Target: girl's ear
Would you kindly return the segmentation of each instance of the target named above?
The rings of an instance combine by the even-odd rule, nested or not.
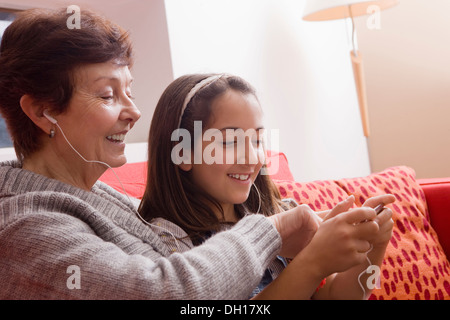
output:
[[[171,152],[171,158],[174,163],[179,166],[180,169],[187,172],[191,170],[192,168],[192,159],[193,157],[192,152],[190,149],[190,136],[188,139],[184,138],[183,137],[183,142],[176,143]],[[185,141],[188,141],[187,148]]]
[[[190,163],[186,163],[182,162],[182,163],[178,165],[180,169],[186,172],[190,171],[192,168],[192,164]]]

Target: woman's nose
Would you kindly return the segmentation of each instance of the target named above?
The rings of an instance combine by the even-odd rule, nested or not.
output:
[[[137,120],[138,121],[141,116],[141,112],[139,110],[136,106],[134,102],[131,98],[127,97],[127,101],[123,104],[123,109],[121,115],[122,120],[126,120],[134,124]]]

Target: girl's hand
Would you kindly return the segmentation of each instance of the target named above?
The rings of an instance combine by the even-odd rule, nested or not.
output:
[[[391,239],[394,223],[392,216],[392,210],[388,208],[384,208],[384,210],[373,220],[378,224],[380,229],[377,235],[372,239],[370,241],[374,247],[385,247]],[[395,195],[386,194],[388,195],[384,195],[371,198],[366,201],[363,206],[373,208],[380,204],[387,205],[396,201]]]
[[[308,246],[300,253],[304,256],[308,256],[312,263],[317,267],[317,271],[322,278],[326,277],[337,272],[342,272],[350,268],[366,261],[366,253],[371,247],[370,241],[376,238],[380,230],[379,224],[375,222],[376,215],[375,210],[369,207],[365,207],[350,209],[354,203],[354,197],[352,196],[340,203],[328,213]]]
[[[379,246],[386,246],[391,238],[394,223],[392,219],[392,210],[386,207],[384,209],[374,220],[379,226],[380,229],[379,232],[375,238],[370,240],[370,242],[374,247]],[[363,207],[374,208],[381,204],[385,206],[392,203],[396,201],[395,196],[390,194],[386,194],[384,195],[376,196],[368,199],[363,205]],[[342,202],[336,206],[333,210],[329,211],[325,211],[318,213],[325,220],[332,216],[336,216],[337,212],[343,212],[348,210],[352,207],[353,203],[349,203],[355,196],[351,196],[347,200]]]

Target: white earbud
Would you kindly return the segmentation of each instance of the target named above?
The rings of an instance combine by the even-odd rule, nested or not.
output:
[[[46,117],[52,124],[56,124],[57,123],[56,119],[55,119],[49,115],[47,110],[46,108],[43,112],[44,117]]]

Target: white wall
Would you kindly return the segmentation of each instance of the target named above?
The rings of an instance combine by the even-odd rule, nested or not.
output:
[[[364,19],[358,18],[357,23],[359,45],[364,57],[371,130],[372,134],[369,139],[372,170],[377,171],[390,166],[407,165],[414,168],[418,178],[450,177],[450,61],[450,0],[404,0],[391,9],[381,12],[380,30],[369,30]]]
[[[66,0],[0,0],[0,6],[20,7],[59,7],[74,4],[101,12],[130,31],[134,40],[137,61],[133,69],[135,79],[134,94],[143,115],[128,138],[128,142],[146,142],[152,114],[161,93],[174,77],[193,72],[224,72],[237,74],[247,79],[257,88],[266,116],[266,128],[280,131],[279,149],[287,154],[295,178],[300,181],[358,176],[370,173],[366,141],[362,133],[350,62],[345,21],[313,23],[301,21],[304,1],[294,0],[137,0],[104,0],[88,1]]]
[[[133,129],[127,136],[127,142],[147,142],[151,118],[155,107],[162,92],[169,83],[173,80],[173,76],[165,11],[164,0],[152,0],[148,1],[136,0],[39,0],[0,0],[0,7],[16,9],[26,9],[35,7],[52,8],[62,8],[74,4],[80,7],[82,16],[83,9],[88,8],[104,15],[130,32],[134,46],[135,62],[132,73],[135,80],[133,84],[133,94],[136,98],[136,103],[142,114],[141,120],[137,122]]]
[[[102,13],[113,21],[129,31],[133,40],[135,63],[132,70],[132,74],[134,78],[133,87],[133,94],[136,98],[135,102],[142,114],[141,119],[137,122],[127,138],[127,142],[147,142],[152,114],[163,91],[173,79],[173,74],[165,11],[164,0],[102,0],[100,1],[89,1],[89,5],[95,10]]]
[[[266,128],[280,130],[279,149],[286,154],[295,178],[300,181],[358,176],[369,174],[370,170],[366,140],[363,136],[353,79],[345,20],[317,23],[301,21],[304,0],[165,0],[166,7],[173,67],[175,77],[188,73],[203,72],[224,72],[240,75],[252,83],[257,89],[266,117]]]

